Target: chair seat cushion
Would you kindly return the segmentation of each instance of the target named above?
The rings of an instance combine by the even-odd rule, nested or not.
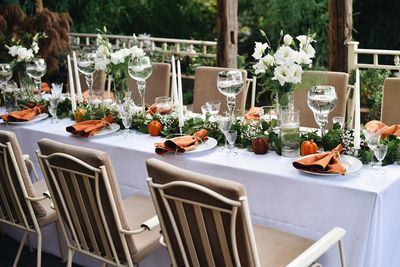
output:
[[[51,208],[51,200],[47,198],[44,200],[39,202],[44,209],[45,211],[45,216],[39,217],[37,219],[40,227],[46,226],[47,225],[53,222],[57,219],[56,212],[55,210]],[[33,188],[36,193],[38,197],[44,195],[42,194],[48,190],[45,182],[45,178],[33,183]]]
[[[312,245],[315,241],[305,238],[276,230],[270,228],[254,225],[254,233],[256,241],[258,253],[260,258],[261,266],[272,266],[276,267],[285,266],[293,260],[305,250]]]
[[[140,229],[141,224],[155,215],[155,210],[151,198],[147,197],[137,194],[135,194],[123,200],[123,202],[125,209],[126,215],[130,230]],[[137,251],[132,257],[134,262],[139,262],[144,258],[149,255],[160,247],[159,239],[160,237],[160,227],[156,227],[150,231],[145,231],[139,234],[132,236],[134,240]]]

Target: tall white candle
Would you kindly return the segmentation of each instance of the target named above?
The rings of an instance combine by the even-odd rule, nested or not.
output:
[[[82,94],[81,85],[80,83],[79,72],[77,64],[77,59],[75,51],[73,51],[74,70],[77,90],[77,98],[78,102],[82,102],[83,101]]]
[[[361,124],[360,117],[360,75],[358,67],[356,70],[356,79],[354,95],[355,99],[355,106],[354,125],[354,149],[360,149],[360,122]]]
[[[179,102],[177,86],[176,73],[175,58],[173,55],[171,59],[172,65],[171,63],[172,71],[172,82],[171,86],[172,86],[171,90],[172,100],[176,107],[178,107]]]
[[[112,80],[111,75],[108,76],[107,87],[107,99],[111,99],[111,84]]]
[[[178,100],[179,122],[179,127],[183,127],[184,125],[183,106],[183,101],[182,84],[181,69],[180,60],[178,60],[177,62],[177,66],[178,84]]]
[[[68,72],[69,84],[70,92],[71,102],[71,106],[72,112],[75,112],[76,108],[75,90],[74,85],[74,81],[72,72],[71,61],[70,55],[67,55]]]

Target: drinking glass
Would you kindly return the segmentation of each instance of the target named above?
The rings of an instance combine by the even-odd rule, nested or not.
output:
[[[279,135],[281,140],[282,148],[282,156],[289,157],[298,157],[300,153],[300,128],[299,111],[290,108],[285,109],[281,109],[279,112],[279,128],[280,130]]]
[[[6,94],[8,85],[8,81],[11,79],[12,75],[12,68],[11,64],[5,63],[1,63],[0,66],[0,84],[2,92],[1,106],[3,106],[3,108],[7,109],[6,102]],[[2,109],[1,114],[5,113],[4,109],[3,111]]]
[[[340,125],[340,129],[343,129],[345,121],[345,118],[341,116],[336,116],[338,117],[333,117],[332,120],[333,124],[338,123]]]
[[[155,97],[155,102],[157,109],[157,113],[161,114],[160,115],[164,114],[168,114],[171,110],[173,106],[173,104],[170,97],[166,96]]]
[[[138,90],[141,97],[142,105],[142,112],[143,118],[145,115],[145,100],[146,80],[151,76],[152,72],[152,66],[150,58],[147,56],[142,56],[144,57],[136,58],[138,57],[133,57],[129,60],[128,67],[128,72],[132,79],[136,80],[137,82]]]
[[[211,114],[210,118],[210,121],[215,121],[215,116],[219,113],[220,109],[221,103],[220,101],[210,101],[206,102],[207,111]]]
[[[236,97],[239,94],[243,87],[243,79],[242,72],[238,70],[230,70],[226,71],[223,71],[218,73],[217,80],[217,87],[219,91],[227,97],[227,101],[228,111],[230,116],[233,117],[234,114]]]
[[[315,120],[319,126],[321,131],[322,136],[324,136],[326,127],[328,123],[328,116],[331,111],[336,107],[337,101],[337,97],[335,87],[331,86],[313,86],[308,92],[307,102],[309,107],[313,112]]]
[[[27,74],[33,79],[39,96],[40,99],[41,97],[41,78],[45,75],[47,67],[45,60],[42,58],[33,58],[31,61],[27,62],[26,69]]]
[[[366,129],[363,129],[363,133],[365,137],[365,141],[367,142],[367,146],[373,151],[374,154],[374,150],[378,147],[379,143],[381,137],[381,133],[377,132],[372,132]],[[370,163],[370,165],[373,165],[373,158]]]
[[[95,70],[95,65],[96,53],[94,52],[84,52],[80,54],[79,55],[77,59],[77,64],[79,72],[81,72],[85,77],[86,82],[89,88],[89,110],[91,119],[95,118],[93,116],[92,107],[91,103],[93,99],[93,77]]]
[[[223,148],[219,150],[222,152],[227,152],[227,133],[230,129],[232,124],[232,120],[230,116],[219,116],[218,119],[218,125],[220,130],[224,135],[225,139],[225,143]]]
[[[123,126],[124,124],[124,129],[122,132],[122,136],[126,138],[128,137],[132,137],[134,135],[133,134],[130,130],[130,128],[132,124],[132,120],[133,112],[131,108],[130,102],[128,99],[121,104],[120,103],[118,107],[119,109],[119,114],[121,118],[122,122]]]
[[[48,110],[50,114],[52,117],[52,123],[56,123],[58,122],[57,111],[57,107],[59,102],[59,98],[60,94],[52,94],[49,99],[49,104]]]
[[[274,106],[262,106],[260,107],[261,111],[261,118],[265,121],[269,122],[273,119],[275,119],[277,118]]]
[[[228,149],[228,155],[237,155],[237,153],[234,149],[234,145],[237,138],[237,131],[235,130],[228,130],[226,133],[226,138],[229,144]]]
[[[209,113],[207,105],[202,105],[201,108],[202,114],[204,118],[205,121],[207,118],[207,114]]]
[[[374,166],[375,170],[380,172],[382,173],[386,173],[386,171],[382,169],[382,162],[385,157],[387,153],[387,146],[383,144],[378,144],[374,150],[374,154],[378,161],[378,163]]]
[[[62,93],[63,87],[63,83],[61,82],[56,82],[51,84],[52,86],[52,88],[51,93],[56,95],[60,95]]]

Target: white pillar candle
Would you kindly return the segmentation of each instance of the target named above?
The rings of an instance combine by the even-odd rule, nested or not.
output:
[[[360,73],[358,67],[356,70],[356,79],[354,95],[355,99],[355,105],[354,124],[354,149],[360,149],[360,123],[361,125],[360,116]]]
[[[183,106],[183,101],[182,84],[181,69],[180,60],[178,60],[177,62],[177,66],[178,84],[178,100],[179,106],[178,104],[179,118],[179,127],[183,127],[184,125]]]
[[[74,69],[76,84],[77,94],[77,98],[78,102],[82,102],[83,101],[82,94],[81,85],[80,83],[79,72],[77,64],[77,59],[75,51],[73,51],[73,53]]]
[[[74,81],[72,72],[71,61],[70,55],[67,55],[68,72],[69,84],[70,92],[71,102],[71,106],[72,112],[75,112],[76,108],[75,90],[74,85]]]
[[[171,90],[172,100],[176,107],[178,107],[179,103],[178,93],[177,86],[177,82],[175,61],[175,57],[173,55],[171,60],[172,64],[172,81],[171,86],[172,86]]]
[[[111,99],[111,84],[112,80],[111,75],[108,76],[107,87],[107,99]]]

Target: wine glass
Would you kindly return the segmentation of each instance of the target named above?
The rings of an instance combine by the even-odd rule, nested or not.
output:
[[[232,124],[232,121],[230,116],[219,116],[218,119],[218,124],[220,131],[224,134],[225,140],[224,139],[225,143],[224,146],[221,150],[221,152],[227,152],[227,133],[230,129]]]
[[[152,66],[150,58],[148,56],[138,57],[133,57],[129,60],[128,67],[128,72],[132,79],[136,80],[137,82],[138,90],[141,97],[142,105],[142,112],[143,118],[145,115],[145,98],[146,80],[151,76],[152,72]]]
[[[124,101],[121,105],[120,103],[118,107],[119,109],[119,114],[122,121],[123,126],[124,124],[124,129],[122,132],[122,136],[126,138],[128,137],[132,137],[134,135],[133,134],[130,130],[130,128],[132,124],[132,120],[133,112],[131,108],[130,101]]]
[[[386,171],[382,169],[382,162],[385,157],[387,153],[387,146],[383,144],[378,144],[374,150],[374,154],[378,161],[378,162],[375,167],[374,167],[376,171],[380,171],[382,173],[386,173]]]
[[[343,129],[345,122],[345,118],[342,116],[336,116],[338,117],[333,117],[332,120],[333,124],[338,123],[340,125],[340,129]]]
[[[52,117],[52,123],[56,123],[58,122],[57,111],[57,107],[59,102],[59,98],[60,94],[52,94],[49,99],[49,101],[50,107],[49,105],[48,110],[50,114]]]
[[[321,135],[324,136],[326,127],[328,123],[328,116],[331,111],[335,108],[338,101],[337,98],[335,87],[331,86],[313,86],[308,92],[307,102],[310,109],[313,111],[315,120],[319,126],[321,131]]]
[[[39,96],[40,99],[41,97],[41,78],[45,75],[47,67],[45,60],[42,58],[33,58],[31,61],[27,62],[26,69],[27,74],[33,79]]]
[[[93,115],[91,101],[92,103],[93,97],[93,77],[95,70],[95,65],[96,53],[94,52],[88,52],[86,53],[82,53],[78,56],[77,61],[78,70],[83,74],[84,74],[86,82],[89,88],[89,110],[91,119],[93,119]]]
[[[243,79],[242,72],[238,70],[229,70],[227,71],[222,71],[218,73],[217,80],[217,87],[219,91],[227,97],[227,103],[229,114],[232,118],[234,114],[236,97],[240,92],[242,90],[243,84]]]
[[[1,99],[2,106],[5,105],[5,97],[8,81],[11,79],[12,75],[12,68],[11,64],[5,63],[0,63],[0,84],[2,88],[2,101]],[[3,111],[2,109],[1,114],[5,113],[4,109]]]
[[[62,92],[63,87],[63,83],[61,82],[56,82],[51,84],[52,86],[52,88],[51,93],[56,95],[60,95]]]
[[[210,101],[206,102],[207,111],[211,114],[210,118],[210,121],[215,121],[215,116],[219,113],[220,109],[221,103],[220,101]]]
[[[234,145],[237,138],[237,131],[235,130],[228,130],[226,133],[226,138],[229,144],[228,149],[228,155],[237,155],[237,153],[234,149]]]
[[[366,129],[363,129],[363,133],[365,137],[365,141],[367,142],[367,146],[374,152],[378,145],[381,137],[381,133],[377,132],[373,132]],[[374,165],[372,163],[373,159],[372,159],[370,163],[370,165]]]

